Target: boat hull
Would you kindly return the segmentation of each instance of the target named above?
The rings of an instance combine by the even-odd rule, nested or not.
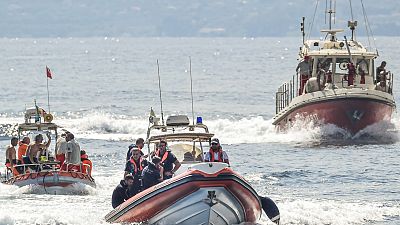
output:
[[[274,121],[274,124],[281,129],[285,129],[291,125],[289,124],[300,118],[304,118],[311,119],[315,122],[322,124],[333,124],[341,128],[345,129],[350,133],[354,134],[373,124],[375,124],[383,121],[390,122],[392,114],[395,108],[391,102],[382,100],[363,98],[334,98],[327,99],[321,98],[320,100],[309,103],[305,103],[293,108],[290,112]]]
[[[89,186],[95,189],[96,185],[94,179],[88,175],[83,173],[78,172],[56,171],[42,171],[40,172],[33,172],[20,175],[13,177],[5,182],[6,184],[15,185],[19,187],[29,187],[31,193],[58,194],[85,194],[87,191],[84,186]]]
[[[262,209],[260,199],[256,193],[247,182],[229,168],[225,168],[217,173],[210,175],[197,170],[192,170],[163,182],[140,193],[122,204],[106,216],[107,222],[148,222],[151,224],[237,224],[245,222],[255,223],[260,217]]]

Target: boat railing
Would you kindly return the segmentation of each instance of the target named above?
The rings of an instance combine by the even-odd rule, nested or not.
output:
[[[295,85],[295,80],[297,81],[298,79],[298,74],[295,78],[294,74],[292,78],[289,82],[286,82],[279,87],[277,92],[276,93],[275,97],[276,101],[276,114],[289,105],[293,98],[297,96],[298,94],[296,90],[298,89],[298,81]]]
[[[14,174],[12,169],[7,167],[6,166],[5,175],[4,174],[2,178],[6,181],[16,176],[24,175],[32,173],[37,173],[45,171],[47,172],[52,171],[60,171],[71,172],[69,171],[76,172],[90,175],[92,170],[91,166],[88,164],[83,163],[77,164],[66,163],[65,162],[64,167],[59,167],[59,162],[55,161],[54,162],[50,161],[51,162],[42,162],[38,163],[24,164],[14,165],[15,170],[19,173],[18,174]],[[87,169],[84,173],[83,168],[85,165]],[[78,167],[79,169],[78,170],[74,169],[74,168]],[[21,169],[18,168],[23,168]]]
[[[8,180],[15,176],[24,175],[32,173],[36,173],[40,171],[47,170],[58,170],[57,166],[55,165],[59,163],[53,163],[47,162],[49,163],[39,163],[23,164],[13,165],[14,169],[18,172],[18,174],[14,174],[13,170],[11,168],[7,167],[6,168],[5,176],[5,180]]]

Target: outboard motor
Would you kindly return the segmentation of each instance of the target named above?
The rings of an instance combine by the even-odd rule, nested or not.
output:
[[[280,217],[280,213],[278,208],[274,201],[267,197],[258,196],[260,197],[260,198],[263,210],[271,221],[279,225]]]

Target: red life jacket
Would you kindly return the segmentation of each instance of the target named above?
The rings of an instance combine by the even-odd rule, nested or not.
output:
[[[223,162],[223,153],[222,148],[219,148],[218,153],[218,158],[217,162]],[[210,162],[215,162],[215,160],[214,153],[215,153],[211,147],[209,151],[210,157]]]
[[[166,151],[161,159],[161,163],[163,163],[168,157],[169,151]],[[160,157],[160,150],[157,150],[155,154],[156,156]]]
[[[143,164],[142,166],[143,159],[144,158],[140,157],[139,164],[139,166],[138,166],[133,158],[130,159],[130,161],[132,164],[133,166],[134,164],[134,171],[136,175],[138,172],[138,167],[140,172],[141,171],[143,170]]]

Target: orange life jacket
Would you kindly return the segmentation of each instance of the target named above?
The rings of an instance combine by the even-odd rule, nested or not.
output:
[[[218,153],[218,158],[217,162],[223,162],[223,153],[222,148],[219,148]],[[210,157],[210,162],[215,162],[215,158],[214,153],[215,153],[211,147],[209,151]]]
[[[162,156],[160,164],[161,163],[163,163],[168,157],[169,151],[165,151],[164,155]],[[160,157],[160,150],[157,150],[155,154],[156,156]]]
[[[87,174],[91,176],[91,173],[93,169],[92,164],[92,163],[89,159],[85,158],[86,159],[81,159],[82,161],[82,170],[83,170],[82,172]]]
[[[140,157],[139,164],[139,166],[138,166],[133,158],[130,159],[130,161],[134,166],[134,171],[136,175],[138,172],[138,167],[140,172],[141,171],[143,170],[143,164],[142,166],[143,159],[144,158]]]
[[[18,154],[17,159],[22,161],[23,160],[23,156],[27,155],[26,154],[26,152],[28,148],[28,144],[27,144],[20,142],[19,145],[20,145],[18,149]]]

